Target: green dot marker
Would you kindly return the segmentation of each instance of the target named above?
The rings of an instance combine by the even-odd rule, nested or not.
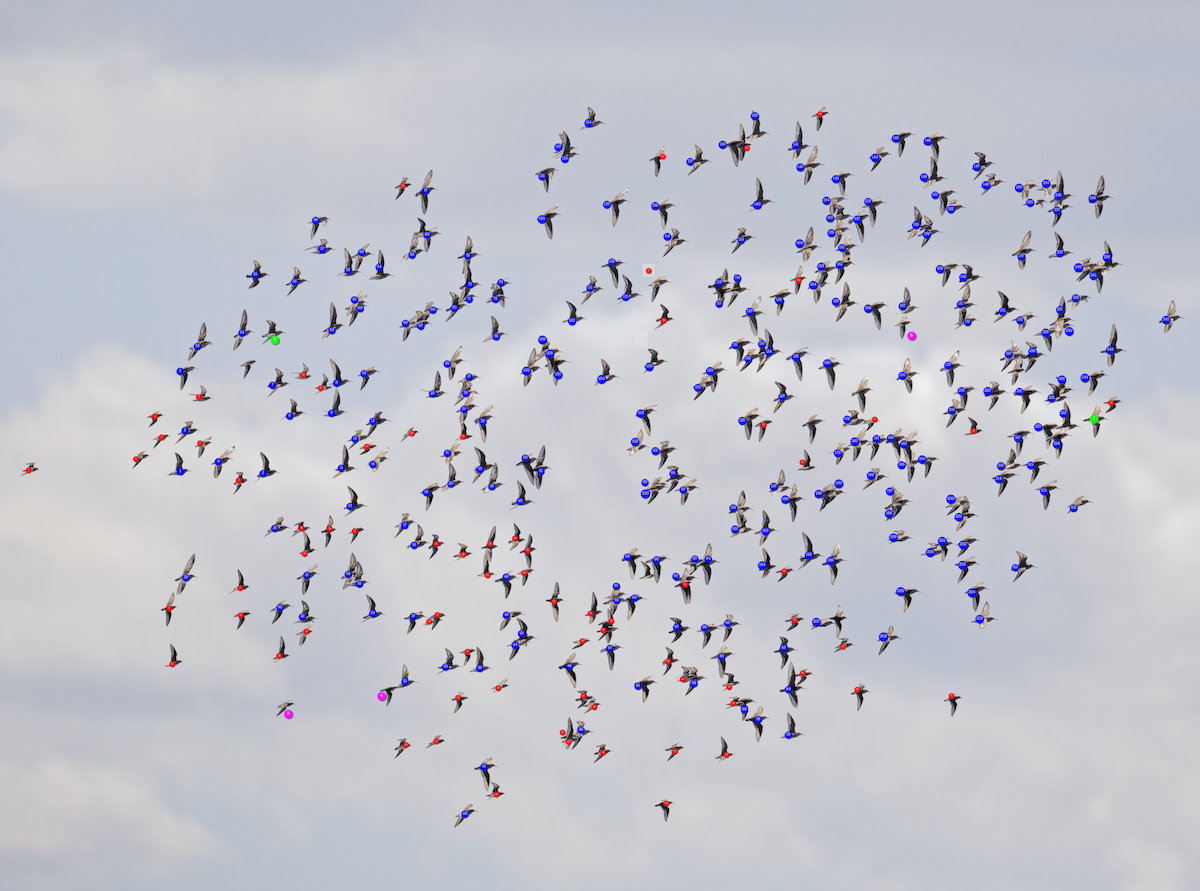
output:
[[[1090,423],[1097,424],[1100,419],[1098,415],[1094,414],[1089,417]]]
[[[278,345],[280,342],[280,337],[277,335],[272,335],[270,338],[270,343],[273,345]]]

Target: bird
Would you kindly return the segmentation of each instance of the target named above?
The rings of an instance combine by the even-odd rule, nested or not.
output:
[[[1023,553],[1017,550],[1018,562],[1013,565],[1014,578],[1013,579],[1014,583],[1018,579],[1028,570],[1036,567],[1028,562],[1028,557]]]
[[[1029,248],[1029,244],[1032,237],[1032,232],[1030,229],[1026,234],[1017,250],[1010,254],[1018,259],[1018,268],[1024,270],[1026,259],[1027,254],[1034,252],[1034,249]]]
[[[986,627],[987,624],[994,620],[994,617],[990,617],[990,604],[985,602],[981,611],[975,618],[975,623],[981,628]]]
[[[548,238],[553,240],[553,220],[557,215],[559,205],[557,203],[539,216],[539,220],[544,226]],[[548,190],[548,179],[547,181],[547,192]]]
[[[865,694],[869,692],[865,685],[861,684],[855,686],[852,692],[855,695],[857,702],[856,712],[860,710],[863,703]]]
[[[894,633],[894,626],[889,626],[887,632],[880,633],[879,638],[881,644],[878,655],[881,655],[885,651],[892,640],[899,639],[899,636]]]
[[[715,760],[721,761],[726,760],[734,755],[729,751],[729,747],[724,737],[720,737],[720,752]]]
[[[268,273],[263,272],[259,261],[253,260],[253,271],[244,277],[252,280],[249,286],[251,289],[257,286],[263,278],[267,277]]]
[[[605,206],[611,208],[612,216],[612,225],[615,227],[618,221],[620,212],[620,206],[628,200],[624,197],[630,190],[627,188],[618,193],[610,202],[605,202]]]
[[[666,159],[665,148],[661,148],[650,159],[654,165],[654,174],[656,178],[661,170],[661,162]]]

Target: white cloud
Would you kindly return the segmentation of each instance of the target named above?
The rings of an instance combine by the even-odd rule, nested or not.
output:
[[[0,183],[14,190],[45,194],[109,192],[174,194],[201,193],[213,189],[231,170],[281,153],[320,159],[344,152],[347,138],[363,148],[402,147],[410,136],[402,125],[407,101],[404,85],[413,75],[412,65],[393,59],[361,59],[341,69],[285,70],[247,66],[231,71],[182,65],[134,53],[98,50],[93,52],[39,52],[0,58],[0,115],[6,119],[7,134],[0,152]],[[388,114],[372,114],[370,103],[387,95]],[[372,83],[372,96],[361,95],[361,84]]]

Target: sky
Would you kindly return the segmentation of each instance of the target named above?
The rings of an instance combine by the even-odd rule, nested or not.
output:
[[[0,54],[0,284],[9,322],[0,331],[6,381],[0,396],[0,554],[10,574],[0,593],[0,872],[10,888],[135,888],[469,881],[504,888],[726,886],[741,879],[860,889],[1012,888],[1185,889],[1200,883],[1195,629],[1200,619],[1190,549],[1200,531],[1193,281],[1197,72],[1190,45],[1198,14],[1186,4],[791,4],[545,4],[92,3],[6,3]],[[803,290],[776,316],[767,298],[797,275],[794,241],[814,225],[819,245],[804,274],[832,255],[821,202],[835,172],[850,171],[846,207],[885,201],[845,277],[857,305],[842,320]],[[1021,458],[1046,458],[1039,480],[1059,483],[1047,511],[1023,469],[1000,499],[990,478],[1016,432],[1055,415],[1041,400],[1055,374],[1067,375],[1077,428],[1056,460],[1033,434]],[[455,464],[465,492],[439,492],[426,512],[419,490],[446,477],[442,452],[457,435],[452,398],[426,399],[434,374],[458,347],[495,419],[485,444],[475,428]],[[834,463],[850,392],[865,376],[877,432],[916,431],[934,470],[907,483],[889,451]],[[1021,382],[1040,390],[1026,414],[1010,392],[989,412],[983,394],[1010,343],[1024,344],[1073,292],[1073,327]],[[737,315],[758,295],[781,355],[760,372],[729,372],[697,401],[690,387],[750,329]],[[679,564],[711,543],[719,565],[686,607],[670,582],[631,581],[620,557],[632,547]],[[696,628],[729,614],[739,621],[728,642],[740,693],[766,709],[762,742],[727,704]],[[477,574],[488,529],[507,539],[514,522],[535,539],[534,573],[509,595]],[[698,488],[644,503],[639,480],[659,474],[649,453],[627,454],[639,407],[654,405],[653,436]],[[465,237],[475,242],[476,304],[401,341],[400,321],[459,286]],[[971,575],[921,553],[927,540],[956,533],[943,508],[947,493],[971,498]],[[611,672],[582,613],[617,582],[643,599],[631,620],[622,606]],[[557,731],[579,714],[559,666],[580,634],[580,685],[600,701],[580,747],[564,753]],[[757,537],[730,537],[728,506],[740,493],[775,529],[766,546],[788,580],[759,579]],[[341,444],[377,410],[389,461],[333,479]],[[1021,205],[1011,185],[1062,173],[1072,197],[1060,225]],[[293,372],[327,373],[331,359],[348,373],[376,366],[368,387],[343,392],[342,419]],[[950,395],[938,367],[957,349],[979,436],[943,422]],[[690,626],[675,654],[708,678],[687,698],[660,670],[672,616]],[[920,180],[933,132],[943,134],[940,171],[964,210],[941,217]],[[343,246],[386,251],[388,280],[344,282],[335,275]],[[975,325],[955,328],[957,290],[933,271],[946,262],[972,263]],[[331,514],[339,531],[307,559],[290,533],[264,534],[276,517],[317,526]],[[784,633],[813,677],[790,709],[774,651]],[[774,399],[777,380],[792,394],[761,442],[746,442],[736,419]],[[546,446],[549,472],[529,504],[512,511],[521,457]],[[542,334],[569,359],[558,387],[542,367],[525,388],[519,371]],[[410,550],[394,528],[403,513],[470,558]],[[842,605],[853,649],[835,653],[833,629],[786,631],[788,615],[828,617]],[[755,110],[767,131],[737,169],[719,148]],[[1108,241],[1118,262],[1100,294],[1069,271]],[[1093,439],[1080,374],[1105,369],[1096,397],[1121,399]],[[355,324],[322,341],[328,306],[363,291],[369,308]],[[315,562],[312,638],[295,646],[298,576]],[[438,676],[444,648],[484,650],[485,677]],[[797,119],[824,164],[805,187],[787,149]],[[335,583],[354,552],[384,617],[366,623],[363,593]],[[835,586],[819,564],[799,569],[803,533],[844,558]],[[706,286],[725,271],[744,275],[748,294],[719,312]],[[521,610],[535,640],[510,662],[503,610]],[[1023,334],[992,318],[998,290],[1036,318]],[[642,298],[618,304],[603,264],[620,257]],[[665,258],[654,201],[666,201],[686,242]],[[439,230],[430,253],[400,263],[419,215]],[[782,469],[804,497],[794,522],[768,487]],[[392,187],[435,170],[428,214]],[[472,484],[475,445],[501,468],[496,494]],[[904,237],[915,204],[942,230],[924,248]],[[190,554],[196,570],[167,629],[160,612]],[[311,216],[324,215],[334,259],[306,253]],[[969,168],[981,150],[1005,185],[983,195]],[[964,589],[983,583],[995,622],[980,630]],[[257,471],[263,450],[279,473],[232,494],[234,472]],[[504,797],[486,800],[474,766],[491,756]],[[868,155],[902,129],[915,135],[871,173]],[[405,665],[417,682],[386,707],[375,699]],[[213,440],[203,457],[174,438],[185,421]],[[904,287],[912,293],[911,343],[892,328]],[[912,500],[894,523],[881,518],[889,484]],[[837,478],[846,494],[819,512],[811,491]],[[1101,173],[1112,197],[1098,220],[1086,201]],[[642,263],[671,279],[650,306]],[[580,155],[561,166],[551,148],[565,129]],[[1101,352],[1115,323],[1124,351],[1109,370]],[[910,397],[895,377],[906,357],[921,373]],[[617,227],[600,203],[630,189]],[[1035,250],[1022,271],[1011,256],[1028,230]],[[690,177],[684,162],[698,143],[711,163]],[[1166,335],[1157,321],[1173,299],[1183,319]],[[201,322],[214,345],[184,362]],[[259,344],[269,318],[287,332],[279,346]],[[233,445],[234,460],[215,481],[208,462]],[[409,611],[447,617],[406,634]],[[842,362],[832,391],[818,368],[826,356]],[[557,624],[545,602],[557,581],[565,601]],[[256,259],[271,276],[251,291],[244,277]],[[879,300],[885,325],[878,332],[859,307]],[[1010,582],[1016,549],[1038,567]],[[242,309],[254,333],[229,352]],[[877,656],[874,638],[891,625],[901,637]],[[508,305],[480,304],[502,276]],[[535,218],[558,203],[553,241]],[[756,237],[732,256],[729,241],[743,225]],[[755,176],[773,203],[751,214]],[[801,423],[812,413],[825,419],[812,446]],[[493,570],[524,566],[501,544]],[[808,348],[802,382],[785,355]],[[367,507],[346,517],[347,482]],[[646,345],[668,362],[645,375]],[[1073,254],[1050,260],[1054,230]],[[659,677],[644,705],[632,683]],[[668,156],[657,179],[648,158],[661,146]],[[283,598],[294,606],[273,626],[269,612]],[[892,591],[919,588],[907,613]],[[790,711],[803,737],[780,740]],[[309,280],[285,297],[293,265]],[[581,304],[589,274],[606,289]],[[602,358],[619,377],[595,387]],[[547,195],[534,172],[558,168]],[[276,366],[290,386],[267,396]],[[493,312],[506,336],[485,343]],[[589,105],[604,123],[580,133]],[[586,321],[564,326],[569,299]],[[280,633],[291,655],[271,665]],[[170,475],[177,447],[190,473]],[[862,490],[871,466],[888,478]],[[286,422],[289,397],[307,414]],[[174,369],[195,365],[182,391]],[[656,330],[660,303],[675,320]],[[735,756],[717,764],[721,736]]]

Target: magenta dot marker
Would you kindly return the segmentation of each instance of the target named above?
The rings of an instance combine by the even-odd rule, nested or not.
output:
[[[915,341],[917,336],[915,332],[910,331],[907,335],[909,341]]]
[[[286,709],[283,714],[286,720],[290,720],[294,717],[294,712],[290,709]]]
[[[382,702],[386,700],[387,697],[385,691],[380,691],[377,695],[377,699]]]

